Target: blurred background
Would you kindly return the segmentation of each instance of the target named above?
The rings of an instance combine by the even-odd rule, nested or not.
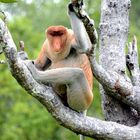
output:
[[[5,65],[0,65],[0,140],[79,140],[79,137],[74,133],[64,128],[58,124],[41,104],[31,96],[27,94],[25,90],[21,88],[14,78],[10,74],[7,64],[3,64]],[[8,18],[8,26],[10,31],[17,46],[19,46],[19,41],[22,40],[25,42],[25,50],[28,54],[30,59],[35,59],[40,49],[42,44],[45,39],[45,30],[48,26],[53,25],[63,25],[70,28],[69,20],[67,14],[67,8],[68,0],[41,0],[37,1],[33,0],[20,0],[19,2],[12,4],[4,4],[0,3],[0,10],[5,11]],[[132,40],[134,34],[137,36],[138,40],[140,40],[140,18],[139,20],[140,12],[140,1],[132,1],[132,5],[130,13],[130,30],[128,40],[128,42]],[[101,101],[99,91],[99,87],[97,82],[95,79],[94,86],[94,99],[93,103],[88,111],[88,115],[98,118],[103,119],[103,115],[101,107]],[[96,27],[98,32],[100,17],[101,0],[86,0],[86,10],[89,14],[91,18],[95,20]],[[5,59],[3,55],[0,55],[0,59]],[[91,140],[89,137],[87,140]],[[140,43],[140,41],[137,42]]]

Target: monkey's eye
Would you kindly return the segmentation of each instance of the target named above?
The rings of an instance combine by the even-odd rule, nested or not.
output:
[[[52,36],[61,36],[65,33],[62,31],[52,31],[48,33]]]

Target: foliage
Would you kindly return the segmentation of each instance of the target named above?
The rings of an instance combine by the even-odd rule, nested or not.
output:
[[[0,0],[0,2],[6,3],[10,3],[17,2],[17,0]]]
[[[43,106],[34,99],[27,94],[17,83],[13,78],[10,73],[7,65],[0,65],[0,127],[0,140],[33,140],[68,140],[77,140],[80,138],[75,134],[57,124],[57,122],[50,115]],[[45,38],[45,30],[48,26],[53,25],[59,25],[61,24],[65,26],[70,27],[69,18],[68,20],[66,8],[68,1],[58,0],[47,0],[33,1],[29,3],[29,1],[22,0],[10,5],[2,5],[1,9],[10,12],[9,21],[9,25],[10,31],[12,35],[17,46],[19,41],[22,40],[25,42],[26,51],[28,54],[30,59],[35,59],[38,53]],[[130,34],[129,40],[132,39],[132,35],[135,34],[139,37],[139,25],[140,19],[136,17],[138,17],[140,11],[139,6],[140,2],[134,0],[132,3],[131,15]],[[89,110],[88,115],[100,118],[102,118],[101,103],[98,86],[97,82],[95,80],[94,85],[94,100],[92,105]],[[99,24],[100,16],[100,1],[87,0],[86,3],[89,14],[95,21],[97,29]],[[0,56],[0,60],[5,58],[4,56]]]

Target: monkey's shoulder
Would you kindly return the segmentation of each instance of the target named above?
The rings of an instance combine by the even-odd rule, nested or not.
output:
[[[88,59],[86,55],[87,54],[79,54],[75,49],[71,49],[71,50],[68,56],[60,61],[56,62],[57,63],[52,63],[50,68],[52,69],[53,68],[70,67],[80,67],[80,69],[82,65],[83,67],[83,64],[88,63]]]

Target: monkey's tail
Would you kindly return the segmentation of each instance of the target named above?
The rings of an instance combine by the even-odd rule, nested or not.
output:
[[[81,135],[80,136],[80,140],[85,140],[85,136]],[[84,117],[85,115],[86,117],[87,111],[86,109],[83,113]]]

